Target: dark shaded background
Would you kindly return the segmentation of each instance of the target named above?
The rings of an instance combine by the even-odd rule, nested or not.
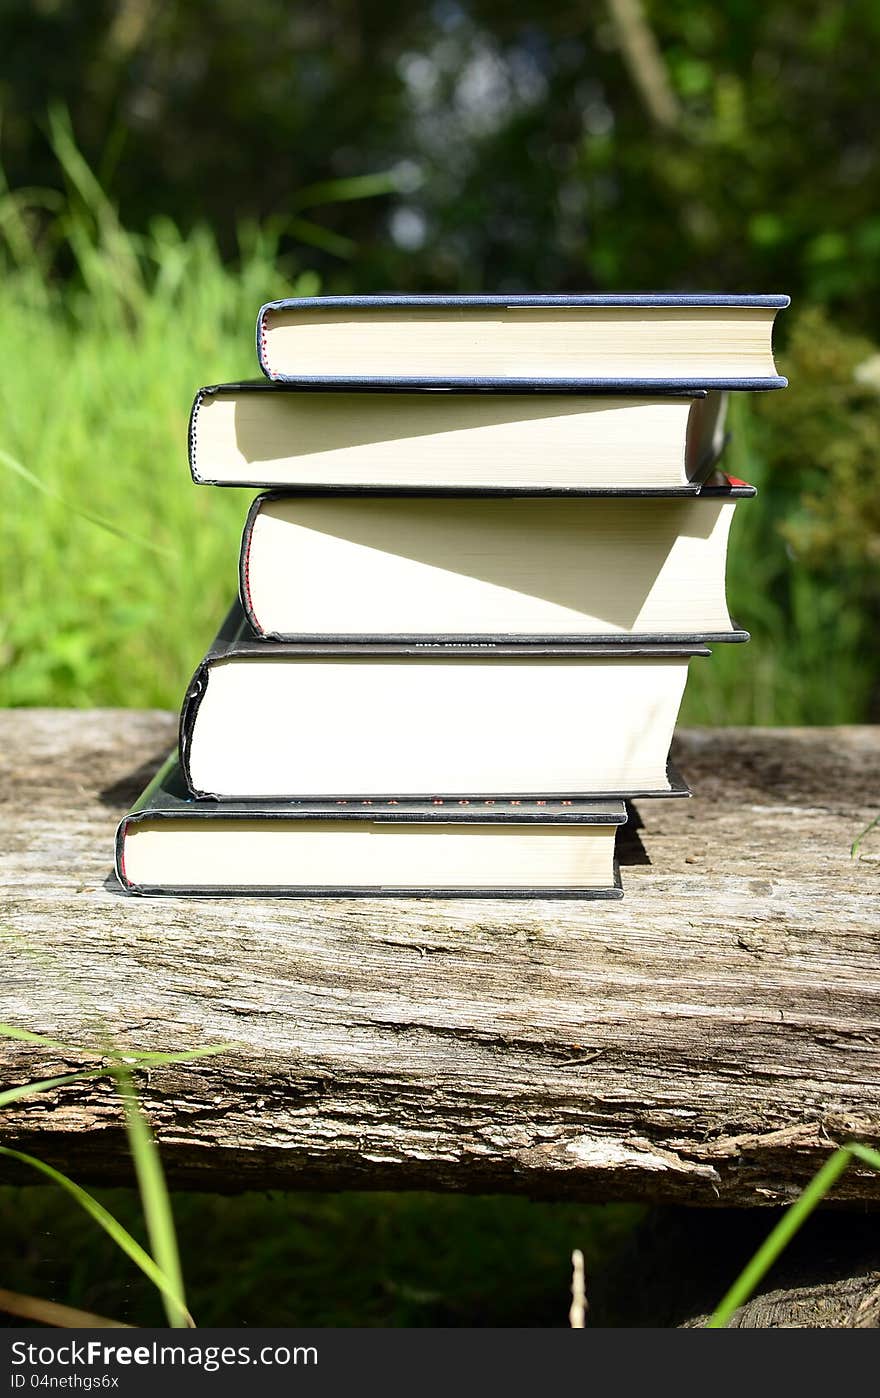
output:
[[[715,287],[727,290],[780,289],[829,306],[852,326],[874,330],[880,293],[880,184],[876,104],[880,6],[824,0],[653,0],[643,10],[660,56],[659,84],[650,64],[627,55],[625,5],[555,0],[531,7],[486,0],[359,3],[355,0],[88,0],[4,0],[0,82],[3,162],[9,185],[59,186],[57,163],[44,134],[49,101],[67,105],[80,149],[116,203],[126,228],[143,228],[160,212],[185,227],[207,221],[231,256],[243,221],[277,221],[289,250],[308,241],[328,291]],[[322,206],[320,184],[328,179],[391,170],[397,190],[386,198]],[[295,227],[304,202],[326,236]],[[338,238],[356,243],[357,261],[340,260]]]

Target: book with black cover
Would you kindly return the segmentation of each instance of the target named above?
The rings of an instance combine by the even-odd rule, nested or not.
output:
[[[327,897],[540,898],[619,899],[622,891],[614,850],[614,834],[628,816],[621,801],[463,799],[253,802],[196,800],[188,793],[175,753],[169,758],[116,830],[116,874],[126,891],[146,895]],[[444,874],[443,883],[412,883],[407,877],[427,871]],[[486,875],[507,871],[510,882],[493,888]],[[331,883],[314,878],[315,867],[334,874]],[[369,882],[350,881],[352,870],[369,877]],[[577,883],[577,873],[590,871],[590,883]],[[541,871],[549,880],[545,883],[528,881]],[[391,883],[381,877],[398,871]]]
[[[190,414],[188,444],[190,470],[194,483],[227,486],[281,487],[331,493],[352,490],[365,493],[438,494],[462,492],[584,495],[677,493],[697,494],[711,472],[725,443],[727,395],[721,391],[664,389],[637,393],[626,382],[605,384],[601,392],[550,391],[514,392],[500,384],[496,392],[440,391],[404,385],[392,391],[360,382],[342,389],[317,384],[309,389],[259,380],[202,387],[196,394]]]
[[[258,314],[256,336],[260,367],[270,380],[301,385],[458,388],[495,390],[501,385],[526,391],[567,386],[583,390],[626,379],[633,389],[708,387],[753,390],[785,387],[786,379],[777,374],[771,351],[772,324],[778,311],[789,304],[788,296],[687,293],[564,295],[393,295],[291,298],[266,303]]]
[[[675,794],[666,769],[670,742],[691,658],[711,653],[702,645],[558,643],[554,638],[528,642],[377,641],[369,643],[273,642],[254,636],[237,598],[214,642],[194,674],[181,709],[179,746],[184,778],[192,795],[223,798],[274,799],[378,796],[399,798],[456,797],[552,797],[598,799]]]
[[[319,496],[307,491],[272,491],[253,500],[243,531],[239,561],[239,593],[244,613],[256,635],[269,639],[327,644],[458,643],[590,645],[693,645],[748,641],[748,633],[730,619],[725,594],[727,540],[736,502],[756,494],[752,485],[717,474],[696,498],[669,491],[650,500],[604,496],[562,500],[552,497],[449,495],[430,499],[350,492]]]

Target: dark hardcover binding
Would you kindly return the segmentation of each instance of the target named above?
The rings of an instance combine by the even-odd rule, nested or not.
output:
[[[711,474],[729,439],[728,433],[718,451],[701,463],[699,475],[686,484],[675,487],[474,486],[470,487],[437,484],[401,486],[375,485],[366,481],[355,486],[347,484],[314,484],[280,487],[270,482],[249,480],[219,480],[197,472],[196,453],[199,412],[206,398],[222,393],[298,393],[302,390],[296,385],[263,379],[204,386],[197,391],[190,412],[187,437],[189,470],[194,484],[233,488],[254,488],[312,495],[359,494],[417,497],[439,495],[454,497],[475,496],[596,497],[624,495],[638,497],[695,496],[705,489],[704,480]],[[561,386],[551,381],[530,381],[529,391],[550,396],[586,397],[634,395],[633,382],[624,380],[602,381],[601,391],[569,384]],[[330,396],[341,389],[375,395],[388,391],[387,386],[377,382],[359,380],[351,383],[323,382],[311,384],[310,391],[326,393]],[[699,399],[707,397],[709,389],[697,387],[681,388],[658,382],[651,389],[651,396]],[[395,386],[397,392],[415,395],[435,393],[437,389],[405,381]],[[492,390],[499,396],[521,396],[524,389],[511,387],[507,380]],[[475,392],[474,386],[462,382],[447,387],[446,392],[462,395]]]
[[[620,826],[628,819],[623,801],[535,798],[519,801],[489,798],[468,798],[417,800],[368,799],[321,801],[219,801],[195,799],[188,790],[175,752],[169,757],[116,830],[115,867],[118,880],[126,891],[140,895],[288,897],[517,898],[618,899],[624,896],[616,860],[613,885],[593,888],[552,889],[468,888],[454,886],[430,888],[361,887],[329,888],[324,886],[262,887],[219,885],[210,889],[181,886],[137,886],[126,876],[124,847],[128,826],[147,820],[202,819],[208,822],[235,819],[276,821],[357,820],[373,823],[552,825],[563,826],[589,824]]]
[[[497,391],[502,381],[506,389],[521,392],[544,391],[566,387],[576,391],[606,391],[607,380],[600,377],[580,378],[525,377],[513,378],[454,376],[375,376],[291,375],[270,372],[267,362],[265,320],[272,310],[362,310],[398,308],[446,308],[462,311],[486,307],[521,308],[562,307],[732,307],[784,309],[791,299],[786,295],[751,295],[688,293],[597,294],[555,294],[505,295],[396,295],[284,298],[264,304],[257,314],[256,343],[260,369],[271,381],[308,388],[318,386],[350,389],[365,385],[393,390],[406,386],[442,389]],[[677,389],[712,388],[757,391],[786,387],[788,380],[779,375],[754,378],[633,378],[627,384],[629,392]]]
[[[280,488],[264,492],[252,501],[245,521],[239,554],[239,599],[246,623],[255,637],[267,640],[329,646],[381,645],[387,647],[425,645],[424,637],[406,634],[392,635],[351,634],[301,637],[262,630],[254,613],[249,586],[249,562],[254,524],[262,504],[267,501],[288,498],[307,498],[315,492]],[[718,643],[746,643],[751,634],[734,623],[734,630],[727,632],[683,634],[646,633],[596,634],[587,633],[553,636],[552,643],[560,647],[595,646],[700,646]],[[469,644],[530,647],[546,645],[549,638],[536,635],[443,634],[431,639],[444,647],[459,647]],[[756,488],[737,479],[728,477],[726,486],[706,486],[699,492],[701,497],[730,500],[754,497]],[[650,492],[662,498],[676,497],[683,492],[673,490]],[[601,492],[606,496],[634,495],[643,493],[622,490]],[[362,491],[349,489],[337,492],[354,498]],[[486,493],[467,491],[456,493],[467,496]],[[380,496],[393,496],[396,492],[382,491]]]
[[[488,656],[528,660],[532,658],[612,657],[616,659],[640,657],[661,658],[706,657],[712,653],[705,645],[685,643],[635,643],[628,637],[621,643],[606,644],[607,638],[596,644],[577,642],[560,644],[555,638],[531,642],[474,642],[473,637],[461,644],[432,638],[426,641],[398,642],[384,638],[368,643],[279,642],[255,635],[245,615],[239,598],[235,598],[214,641],[198,666],[185,692],[179,720],[179,756],[185,782],[190,795],[200,799],[218,799],[217,793],[200,790],[192,781],[190,762],[192,735],[199,706],[204,693],[212,664],[242,656],[256,656],[271,661],[288,657],[335,657],[406,656],[415,659],[454,656],[480,660]],[[668,770],[669,790],[631,789],[618,791],[546,793],[547,799],[603,800],[689,795],[689,790],[675,773]],[[497,799],[532,799],[532,793],[500,793]],[[394,792],[375,793],[376,799],[407,799]],[[432,797],[451,800],[460,799],[457,793],[435,792]],[[472,799],[490,799],[494,793],[474,793]],[[299,799],[312,801],[306,792]],[[257,792],[251,800],[262,800]]]

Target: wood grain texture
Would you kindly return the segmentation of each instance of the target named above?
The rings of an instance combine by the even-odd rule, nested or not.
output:
[[[867,837],[860,859],[850,859],[849,845],[880,804],[880,731],[868,728],[812,730],[695,730],[679,735],[674,755],[696,793],[692,800],[641,802],[642,828],[623,845],[623,902],[323,900],[142,900],[115,888],[111,866],[114,824],[175,740],[175,717],[159,711],[29,711],[0,714],[4,971],[0,985],[0,1018],[77,1047],[100,1046],[104,1025],[120,1048],[181,1050],[229,1040],[237,1045],[220,1057],[137,1075],[172,1180],[195,1187],[419,1187],[574,1197],[757,1205],[790,1199],[838,1141],[853,1135],[880,1144],[880,834]],[[74,1084],[4,1111],[1,1139],[88,1180],[128,1180],[131,1172],[112,1086],[101,1080]],[[92,1065],[89,1056],[2,1042],[3,1086]],[[852,1171],[839,1186],[841,1199],[880,1201],[880,1174]]]

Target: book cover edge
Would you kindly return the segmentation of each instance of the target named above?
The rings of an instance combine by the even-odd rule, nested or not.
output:
[[[312,309],[363,309],[413,306],[432,307],[540,307],[571,306],[624,307],[677,306],[785,309],[790,303],[790,295],[783,293],[743,293],[651,291],[647,292],[535,293],[489,293],[469,294],[435,293],[387,293],[278,298],[262,304],[257,320],[271,310],[299,308]]]
[[[148,897],[224,898],[229,897],[305,899],[350,899],[441,900],[520,900],[619,901],[625,894],[617,871],[614,884],[585,888],[522,888],[518,889],[437,887],[433,888],[353,887],[328,887],[324,886],[300,887],[217,886],[208,889],[171,886],[138,885],[120,879],[121,887],[127,896]]]
[[[597,396],[611,391],[613,384],[620,392],[629,391],[635,396],[667,391],[689,397],[695,389],[746,392],[760,392],[782,389],[788,386],[788,378],[781,375],[741,377],[704,377],[609,379],[598,377],[535,377],[526,378],[490,376],[480,377],[466,376],[316,375],[290,374],[268,368],[263,341],[260,351],[260,366],[269,381],[274,385],[312,390],[321,388],[355,392],[358,388],[392,392],[400,390],[445,390],[462,393],[473,392],[502,393],[566,392]]]

